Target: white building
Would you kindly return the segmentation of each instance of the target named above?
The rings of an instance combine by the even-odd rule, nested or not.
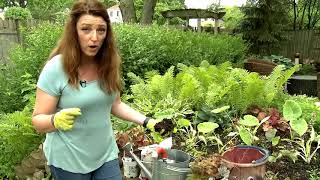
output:
[[[123,23],[122,15],[120,10],[119,5],[115,5],[107,9],[108,14],[110,18],[110,21],[113,23]]]

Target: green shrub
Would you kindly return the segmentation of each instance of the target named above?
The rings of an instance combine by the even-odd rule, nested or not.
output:
[[[45,23],[36,27],[28,28],[22,28],[22,33],[24,37],[24,43],[21,45],[17,45],[10,51],[9,58],[11,63],[5,65],[0,71],[2,71],[0,74],[0,98],[2,102],[0,105],[0,112],[5,112],[5,113],[17,111],[22,109],[26,105],[27,101],[25,98],[25,95],[31,92],[35,91],[35,84],[41,69],[46,61],[50,52],[55,45],[62,31],[62,27],[56,27],[51,24]]]
[[[5,12],[4,17],[7,19],[24,20],[27,19],[32,19],[32,16],[30,10],[25,8],[19,7],[9,7]]]
[[[118,45],[123,61],[123,70],[125,75],[129,72],[133,72],[140,76],[151,70],[157,70],[162,74],[171,66],[180,63],[187,65],[199,65],[201,61],[206,60],[211,64],[219,64],[228,61],[235,63],[242,63],[247,47],[240,37],[221,35],[214,36],[206,33],[184,32],[180,30],[174,30],[156,26],[147,27],[136,25],[119,25],[114,27],[117,35]]]
[[[22,71],[30,73],[34,77],[38,77],[39,74],[43,66],[47,60],[50,53],[55,46],[59,38],[62,33],[62,27],[56,26],[52,24],[46,22],[31,28],[23,28],[22,31],[24,37],[23,40],[23,45],[17,45],[10,53],[9,57],[11,61],[15,64],[16,68]]]
[[[0,115],[0,179],[4,179],[4,177],[8,177],[13,179],[14,175],[14,168],[17,164],[21,163],[22,159],[28,156],[32,151],[38,147],[45,137],[36,133],[31,123],[31,110],[26,107],[23,111],[19,111],[9,114],[4,115]]]
[[[242,62],[246,51],[246,46],[242,40],[238,37],[234,37],[225,35],[214,36],[202,33],[185,32],[178,30],[170,30],[156,26],[148,27],[133,25],[120,25],[115,27],[115,31],[117,35],[118,45],[123,61],[123,74],[126,81],[128,72],[133,72],[140,76],[151,70],[156,70],[163,74],[170,66],[182,63],[189,65],[199,65],[202,60],[206,60],[212,64],[219,64],[226,61],[230,61],[234,63],[238,63]],[[12,100],[0,94],[2,100],[4,98],[7,104],[11,104],[20,103],[22,98],[19,94],[21,89],[21,76],[28,72],[32,78],[37,79],[38,75],[50,52],[55,45],[62,32],[62,27],[51,24],[45,23],[33,28],[23,28],[22,32],[24,35],[24,44],[16,46],[11,52],[9,58],[14,64],[14,71],[6,73],[11,79],[10,86],[6,85],[7,89],[6,92],[9,93],[17,92]],[[19,109],[10,109],[3,112],[11,112]]]

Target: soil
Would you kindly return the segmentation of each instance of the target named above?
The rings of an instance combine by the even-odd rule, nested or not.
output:
[[[162,119],[164,120],[160,122],[155,125],[155,127],[154,127],[156,132],[160,132],[162,134],[166,134],[173,131],[174,127],[174,123],[173,125],[172,120],[168,119]]]
[[[290,180],[299,180],[310,179],[309,171],[314,170],[318,168],[320,168],[320,166],[319,162],[315,161],[315,160],[309,164],[308,164],[305,162],[300,160],[295,163],[294,163],[290,160],[285,158],[275,163],[268,163],[267,166],[267,171],[272,171],[274,175],[275,174],[278,179],[283,179],[290,178]]]

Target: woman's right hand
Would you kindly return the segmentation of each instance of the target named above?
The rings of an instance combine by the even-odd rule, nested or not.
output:
[[[55,128],[61,130],[67,131],[72,129],[77,116],[81,115],[81,111],[80,108],[66,108],[68,109],[63,109],[58,112],[52,116],[51,121]]]

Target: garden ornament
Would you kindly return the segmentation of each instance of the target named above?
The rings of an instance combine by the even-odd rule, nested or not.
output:
[[[63,109],[55,114],[51,117],[51,122],[54,127],[60,130],[64,130],[65,131],[70,130],[73,128],[74,124],[75,121],[77,116],[81,115],[81,111],[80,108],[66,108],[68,109]]]

